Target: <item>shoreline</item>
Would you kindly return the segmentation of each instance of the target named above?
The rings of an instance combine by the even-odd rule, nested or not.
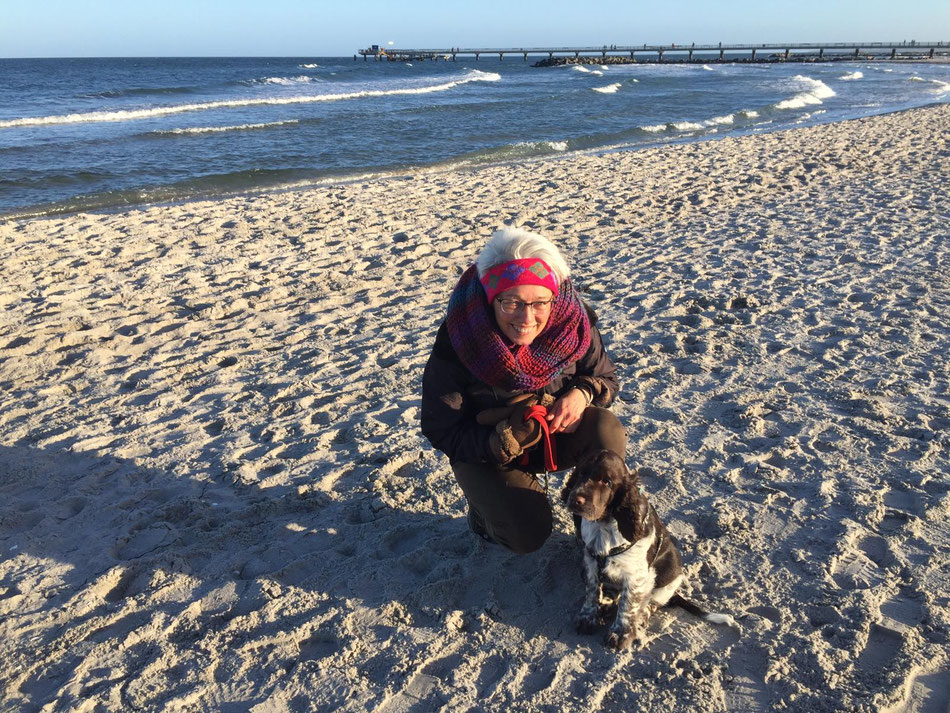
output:
[[[950,697],[950,585],[945,546],[950,536],[950,355],[950,244],[947,239],[950,105],[941,104],[848,121],[630,151],[603,152],[132,209],[0,222],[0,376],[5,398],[0,420],[0,686],[8,706],[19,709],[174,710],[292,710],[299,706],[351,713],[387,709],[615,711],[842,710],[926,713]],[[644,488],[681,549],[694,600],[742,618],[740,629],[716,627],[674,610],[654,615],[643,648],[616,656],[597,636],[575,635],[572,621],[583,596],[581,557],[568,516],[556,497],[566,473],[550,477],[555,531],[539,552],[517,557],[467,531],[464,500],[447,463],[418,433],[420,378],[453,285],[493,230],[510,223],[547,234],[566,252],[579,290],[593,306],[622,385],[613,409],[629,433],[627,465],[644,467]]]
[[[471,163],[462,157],[444,160],[430,164],[417,164],[378,171],[361,170],[346,174],[295,180],[289,183],[217,192],[210,188],[206,193],[174,195],[168,198],[136,200],[96,200],[96,194],[88,198],[88,203],[77,206],[71,205],[60,208],[62,202],[29,206],[0,214],[0,223],[69,216],[85,213],[105,213],[112,214],[151,207],[174,206],[194,202],[247,198],[370,181],[400,180],[417,176],[513,165],[566,159],[581,156],[620,152],[637,152],[669,145],[693,144],[761,134],[771,134],[818,126],[841,124],[869,117],[863,116],[827,122],[818,121],[802,126],[787,126],[765,131],[746,130],[724,135],[712,133],[693,138],[686,132],[681,136],[671,136],[664,140],[648,141],[635,145],[617,144],[575,149],[562,152],[556,151],[540,155]],[[937,106],[946,102],[935,102],[910,108],[886,109],[869,116],[883,116]],[[151,191],[175,193],[173,185],[134,189],[119,192],[124,195]]]

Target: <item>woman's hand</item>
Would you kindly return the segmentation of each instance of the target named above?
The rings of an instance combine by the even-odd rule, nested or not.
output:
[[[563,432],[572,434],[577,428],[588,405],[588,399],[585,393],[577,388],[573,388],[555,401],[553,405],[548,408],[547,418],[551,433]]]

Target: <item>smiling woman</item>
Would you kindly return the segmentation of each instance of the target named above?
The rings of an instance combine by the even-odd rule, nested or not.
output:
[[[580,300],[569,279],[569,267],[557,248],[545,237],[514,227],[496,231],[473,265],[461,277],[450,299],[446,320],[440,328],[423,377],[422,430],[434,447],[448,455],[455,475],[469,503],[468,524],[475,533],[520,554],[538,549],[552,532],[552,513],[547,497],[537,478],[538,473],[572,467],[584,451],[603,448],[624,456],[626,436],[617,418],[607,409],[618,391],[615,369],[604,348],[593,311]]]

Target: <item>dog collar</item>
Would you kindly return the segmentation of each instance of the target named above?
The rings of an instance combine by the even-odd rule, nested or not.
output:
[[[635,542],[629,542],[615,547],[604,554],[598,554],[592,551],[590,547],[585,545],[585,548],[588,554],[597,561],[599,573],[603,573],[609,559],[630,550],[634,546]],[[660,529],[658,541],[655,544],[655,548],[652,559],[647,555],[651,567],[663,544],[663,533]],[[647,523],[654,510],[652,503],[650,503],[648,511],[643,520],[643,524]],[[652,545],[650,549],[654,549]]]

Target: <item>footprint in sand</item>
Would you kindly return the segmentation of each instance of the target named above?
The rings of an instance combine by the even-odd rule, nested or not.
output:
[[[882,576],[878,567],[865,553],[855,548],[850,548],[845,552],[834,559],[831,564],[831,575],[837,585],[843,589],[867,589],[877,585],[882,581]]]

